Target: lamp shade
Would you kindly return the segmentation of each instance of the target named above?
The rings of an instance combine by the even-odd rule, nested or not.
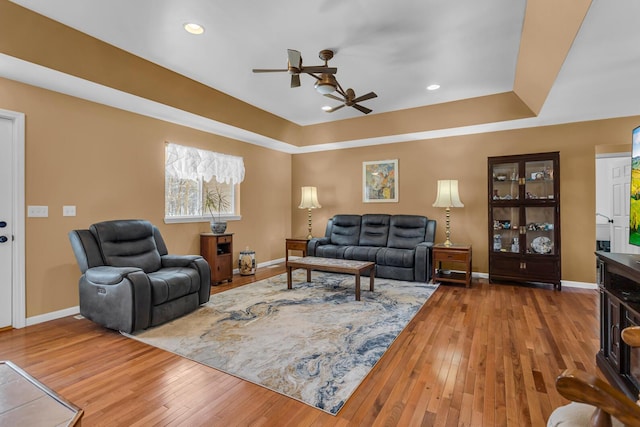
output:
[[[461,201],[459,196],[458,187],[458,180],[438,180],[437,194],[435,202],[433,203],[433,207],[440,207],[444,208],[457,207],[464,207],[464,205]]]
[[[301,188],[301,200],[300,204],[297,208],[304,209],[309,209],[322,208],[318,201],[317,194],[317,188],[310,186],[305,186]]]

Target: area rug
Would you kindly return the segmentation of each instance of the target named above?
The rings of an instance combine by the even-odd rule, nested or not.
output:
[[[339,274],[312,272],[312,283],[307,283],[305,270],[296,270],[293,275],[293,290],[287,290],[286,273],[217,294],[212,295],[210,301],[194,312],[166,324],[135,334],[134,338],[260,385],[335,415],[404,328],[436,289],[438,285],[382,279],[375,279],[375,292],[369,291],[369,278],[362,278],[361,302],[354,301],[354,276]]]

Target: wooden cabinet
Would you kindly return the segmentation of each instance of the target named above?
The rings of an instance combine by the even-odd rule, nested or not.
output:
[[[209,263],[211,270],[211,283],[216,284],[225,281],[231,281],[233,277],[233,238],[232,234],[224,234],[202,233],[200,236],[200,252],[203,257]]]
[[[560,213],[559,152],[493,157],[488,157],[488,202],[489,278],[490,282],[510,281],[551,283],[560,291],[561,287]]]
[[[450,247],[443,244],[435,244],[432,249],[432,280],[435,282],[447,282],[464,284],[466,288],[471,285],[472,262],[472,247],[468,245],[452,244]],[[454,271],[442,268],[443,266],[450,267],[452,265],[459,268],[462,267],[463,271]]]
[[[632,399],[636,401],[640,388],[640,348],[630,348],[621,338],[621,332],[625,327],[640,325],[640,255],[622,254],[597,251],[598,275],[597,279],[600,295],[600,349],[596,357],[597,365],[611,383],[620,389]]]

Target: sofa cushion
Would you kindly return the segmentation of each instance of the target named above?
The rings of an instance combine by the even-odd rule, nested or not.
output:
[[[176,267],[164,268],[156,272],[150,273],[148,275],[152,291],[152,304],[157,305],[180,298],[186,295],[197,292],[200,287],[200,277],[198,271],[192,268]]]
[[[98,223],[91,225],[90,230],[99,245],[105,264],[120,267],[138,267],[148,274],[161,268],[161,259],[155,243],[153,226],[150,222],[142,220],[116,220]]]
[[[418,243],[425,241],[426,230],[428,221],[426,217],[414,215],[393,215],[390,220],[389,235],[387,247],[391,248],[408,249],[414,249]]]
[[[375,262],[377,253],[381,249],[380,247],[364,246],[349,246],[345,249],[343,258],[351,260],[364,261]]]
[[[360,246],[369,246],[386,247],[389,233],[390,215],[382,214],[366,214],[362,216],[359,243]]]
[[[315,256],[319,257],[330,258],[341,258],[339,259],[345,258],[344,253],[348,246],[335,245],[331,244],[326,245],[318,246],[315,251]]]
[[[380,248],[376,256],[376,264],[396,267],[413,268],[415,261],[415,250],[391,248]]]
[[[333,217],[333,222],[331,230],[330,240],[332,245],[353,246],[357,246],[359,241],[361,221],[361,215],[337,215]]]

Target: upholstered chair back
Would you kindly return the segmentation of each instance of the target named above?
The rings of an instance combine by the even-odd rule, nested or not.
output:
[[[390,220],[389,235],[387,247],[402,249],[411,249],[416,247],[416,245],[426,240],[428,219],[424,216],[410,215],[393,215]]]
[[[366,214],[362,216],[359,242],[359,246],[382,247],[387,246],[389,231],[390,215],[386,214]]]
[[[120,267],[139,267],[146,273],[155,272],[161,268],[161,255],[157,245],[153,226],[150,222],[142,220],[118,220],[98,223],[91,225],[90,230],[98,243],[105,265]]]
[[[354,246],[359,244],[361,221],[361,215],[335,215],[333,218],[330,237],[331,243],[335,245]]]

